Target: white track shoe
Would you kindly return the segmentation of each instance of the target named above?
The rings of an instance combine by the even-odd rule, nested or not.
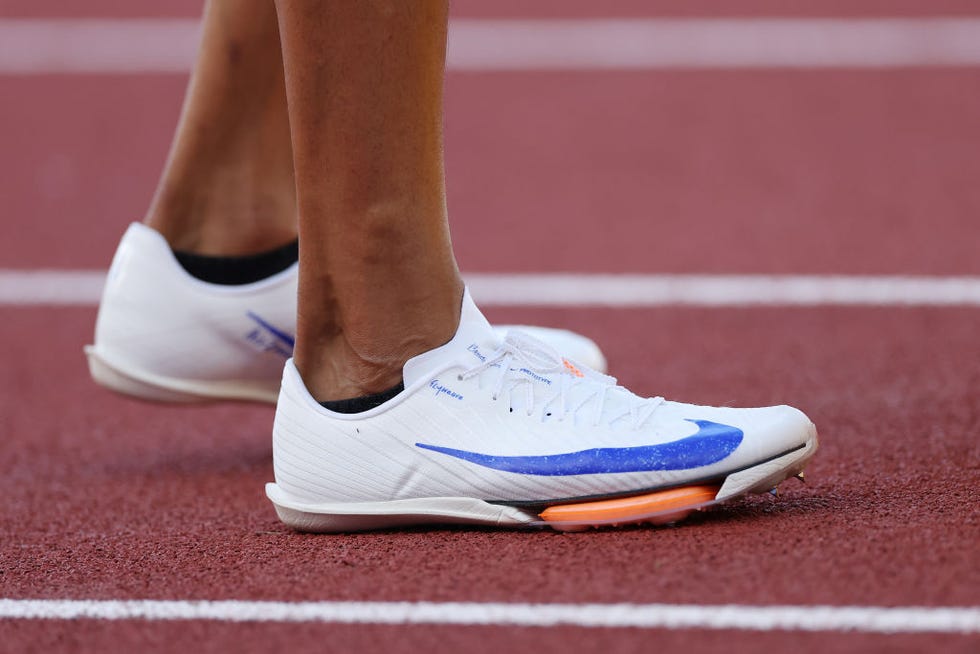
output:
[[[95,344],[85,348],[92,377],[100,384],[118,392],[144,399],[168,402],[196,402],[214,400],[239,400],[275,403],[285,361],[292,354],[296,319],[297,265],[256,283],[237,285],[210,284],[194,278],[181,267],[164,238],[157,231],[136,222],[125,233],[111,265],[96,324]],[[605,368],[605,360],[598,346],[586,337],[561,329],[522,327],[566,355],[598,368]]]
[[[694,509],[750,492],[763,492],[801,471],[818,446],[815,427],[802,412],[787,406],[752,409],[712,408],[638,397],[609,378],[561,355],[541,341],[515,330],[502,339],[490,326],[466,292],[458,331],[450,343],[409,360],[403,368],[404,391],[380,406],[359,414],[332,413],[309,394],[291,359],[286,365],[273,430],[274,481],[265,488],[283,523],[304,531],[341,532],[432,523],[452,523],[516,527],[545,525],[568,531],[592,526],[675,521]]]

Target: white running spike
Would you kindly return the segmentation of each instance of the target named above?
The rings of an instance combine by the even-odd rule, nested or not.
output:
[[[409,360],[403,368],[404,390],[389,401],[363,413],[343,414],[324,409],[310,394],[294,364],[287,361],[273,432],[274,482],[266,490],[286,524],[308,531],[348,531],[440,522],[514,526],[541,526],[533,507],[568,503],[574,498],[633,496],[648,489],[677,488],[708,478],[725,481],[713,501],[771,488],[802,467],[816,448],[817,434],[808,417],[788,406],[747,409],[709,407],[638,397],[606,376],[563,359],[553,348],[521,332],[497,336],[466,292],[457,333],[449,343]],[[608,522],[625,524],[655,517],[637,507],[609,517]]]

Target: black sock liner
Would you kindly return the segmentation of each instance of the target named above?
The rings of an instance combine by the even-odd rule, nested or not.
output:
[[[404,382],[399,382],[396,386],[376,394],[369,395],[348,399],[332,401],[325,401],[319,402],[322,406],[332,411],[339,413],[351,414],[363,412],[374,408],[393,398],[404,390]]]
[[[187,273],[200,280],[218,285],[239,285],[257,282],[287,269],[298,261],[298,239],[275,249],[253,255],[237,256],[211,256],[173,250],[174,256]]]

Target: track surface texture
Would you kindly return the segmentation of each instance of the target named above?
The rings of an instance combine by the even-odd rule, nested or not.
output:
[[[271,478],[271,408],[235,405],[174,409],[122,399],[92,385],[80,350],[93,331],[95,308],[3,306],[0,339],[6,345],[0,383],[0,598],[589,603],[980,607],[980,310],[975,307],[641,308],[493,308],[490,319],[576,328],[602,344],[614,375],[638,392],[709,405],[798,405],[817,422],[823,442],[804,483],[786,482],[779,497],[750,497],[697,514],[677,528],[637,528],[569,534],[446,528],[325,536],[295,534],[278,523],[262,489]],[[980,68],[963,69],[450,73],[447,83],[447,157],[453,230],[461,266],[471,272],[600,272],[979,275]],[[172,133],[186,79],[184,74],[0,76],[0,195],[3,199],[0,269],[104,269],[125,225],[145,210]],[[977,652],[976,634],[896,634],[738,630],[97,620],[0,620],[0,651],[354,651],[650,650],[698,652]],[[461,18],[711,16],[713,2],[644,2],[480,3],[470,0],[453,7]],[[968,16],[978,13],[974,2],[778,2],[738,0],[727,7],[734,16]],[[85,6],[0,0],[0,17],[193,17],[199,3],[91,2]]]

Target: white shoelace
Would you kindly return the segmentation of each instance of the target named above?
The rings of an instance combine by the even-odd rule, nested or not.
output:
[[[549,418],[561,421],[591,406],[592,411],[590,424],[598,427],[604,420],[609,426],[628,416],[630,429],[639,429],[665,399],[661,397],[641,398],[617,384],[616,378],[602,374],[563,358],[548,345],[520,331],[511,330],[499,348],[480,363],[459,375],[461,380],[473,378],[493,368],[499,369],[491,398],[495,401],[506,393],[511,397],[522,386],[524,390],[524,410],[529,417],[534,414],[536,406],[540,406],[541,420]],[[614,400],[620,400],[621,410],[609,415],[604,414]],[[535,396],[546,388],[551,390],[538,405]],[[581,390],[583,396],[573,405],[569,405],[569,398]]]

